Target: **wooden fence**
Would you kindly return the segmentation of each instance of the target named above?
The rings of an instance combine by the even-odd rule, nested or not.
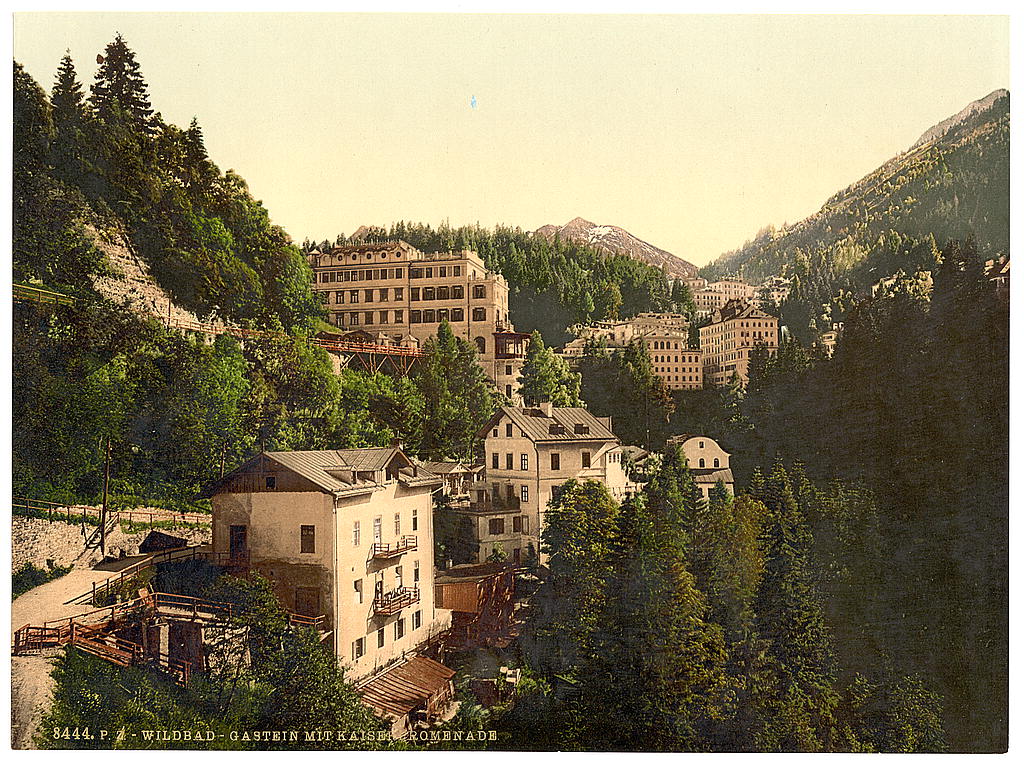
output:
[[[209,526],[213,515],[202,513],[176,512],[169,510],[119,510],[107,509],[108,522],[128,522],[145,525],[169,522],[173,529],[179,524]],[[102,509],[84,505],[70,505],[15,496],[12,501],[12,509],[16,512],[20,510],[29,513],[45,514],[48,521],[78,522],[83,518],[95,518],[98,524]]]

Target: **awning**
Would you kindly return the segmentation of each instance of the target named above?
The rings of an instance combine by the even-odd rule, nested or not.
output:
[[[417,656],[380,674],[358,689],[363,701],[378,713],[395,718],[401,717],[422,706],[427,706],[428,711],[440,701],[447,699],[451,694],[451,679],[456,671],[423,656]]]

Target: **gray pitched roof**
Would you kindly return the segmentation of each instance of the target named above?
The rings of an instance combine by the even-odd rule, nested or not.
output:
[[[412,463],[398,447],[354,449],[309,451],[273,451],[260,453],[207,487],[201,495],[205,497],[213,496],[220,486],[238,474],[248,469],[261,458],[265,458],[305,478],[325,491],[336,494],[361,493],[372,491],[377,484],[374,480],[361,479],[357,473],[374,472],[384,469],[397,455],[405,468],[400,473],[400,481],[408,485],[427,485],[438,481],[435,476],[427,474],[413,476],[408,468]]]
[[[722,468],[720,469],[703,470],[697,469],[691,469],[691,473],[695,482],[699,484],[705,484],[707,483],[714,484],[721,480],[724,484],[734,483],[733,475],[730,468]]]
[[[469,473],[472,470],[460,462],[428,462],[421,462],[420,466],[424,469],[436,475],[446,475],[457,472]]]
[[[584,408],[553,408],[551,416],[547,416],[538,408],[525,408],[504,406],[499,409],[484,428],[478,433],[479,437],[485,437],[490,429],[504,416],[509,417],[524,433],[527,438],[534,441],[571,441],[618,440],[612,431],[600,420]],[[588,433],[576,433],[576,425],[580,425],[588,429]],[[551,424],[562,425],[562,431],[552,432]]]

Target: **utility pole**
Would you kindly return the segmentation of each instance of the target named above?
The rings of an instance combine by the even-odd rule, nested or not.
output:
[[[105,540],[106,532],[108,492],[110,469],[110,464],[111,444],[110,437],[108,434],[106,447],[103,492],[103,497],[100,518],[100,551],[105,557]]]

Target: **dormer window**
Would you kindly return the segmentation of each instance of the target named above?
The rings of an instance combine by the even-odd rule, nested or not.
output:
[[[578,423],[574,425],[574,433],[579,435],[581,434],[583,435],[590,434],[590,427],[586,424]]]
[[[558,423],[551,423],[549,426],[549,434],[556,435],[565,435],[565,430],[564,426]]]

